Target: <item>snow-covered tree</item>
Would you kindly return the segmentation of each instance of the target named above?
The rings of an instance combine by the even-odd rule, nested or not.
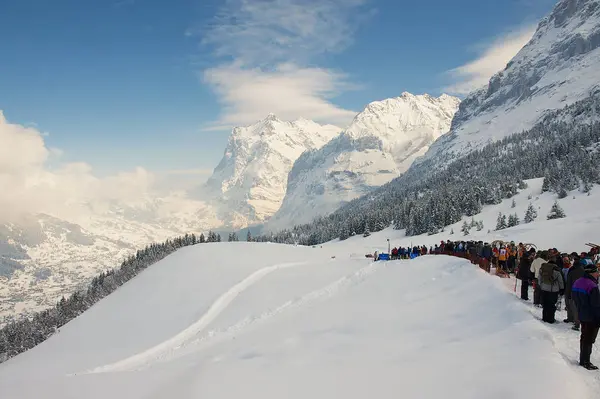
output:
[[[557,201],[555,201],[551,209],[549,214],[547,215],[547,219],[549,220],[567,217],[564,211]]]
[[[469,235],[470,231],[470,224],[465,221],[464,220],[461,230],[462,231],[464,236],[465,236]]]
[[[477,231],[481,231],[484,227],[484,224],[482,220],[480,220],[479,222],[478,220],[476,227]]]
[[[505,229],[508,227],[506,215],[505,215],[500,212],[499,213],[497,219],[497,221],[496,230],[500,230]]]
[[[520,224],[520,221],[518,216],[515,212],[515,214],[509,215],[508,220],[508,227],[512,227],[516,226]]]
[[[524,222],[526,223],[530,223],[536,219],[538,215],[536,210],[532,203],[529,203],[529,205],[526,211],[524,218]]]
[[[365,222],[364,234],[363,232],[363,237],[369,237],[371,235],[368,221],[366,224]]]
[[[512,199],[511,208],[515,208],[516,207],[516,203],[514,198]]]

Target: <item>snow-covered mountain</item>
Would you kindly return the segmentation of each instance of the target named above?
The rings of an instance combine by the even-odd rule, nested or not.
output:
[[[446,163],[487,143],[530,128],[548,112],[562,108],[600,90],[600,0],[560,0],[549,15],[542,20],[530,42],[508,63],[505,69],[491,78],[488,85],[470,94],[461,104],[452,124],[451,131],[436,142],[422,159],[418,160],[415,165],[427,160],[433,163],[442,162]]]
[[[222,159],[207,182],[205,187],[209,197],[217,207],[219,217],[228,225],[239,227],[246,226],[248,222],[262,222],[274,214],[279,208],[286,192],[288,174],[297,158],[305,151],[321,147],[343,129],[332,125],[323,125],[304,119],[291,122],[282,121],[271,113],[264,119],[250,126],[234,128],[230,136]]]
[[[416,157],[423,155],[434,141],[449,130],[451,122],[460,102],[458,98],[443,94],[438,98],[427,95],[415,95],[405,92],[401,96],[371,103],[362,112],[357,115],[348,128],[320,149],[305,152],[295,163],[289,175],[286,195],[280,209],[268,224],[268,228],[274,230],[309,221],[316,216],[332,212],[344,203],[367,193],[371,190],[388,182],[408,169]]]

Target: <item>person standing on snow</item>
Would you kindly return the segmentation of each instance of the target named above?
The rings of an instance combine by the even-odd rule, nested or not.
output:
[[[563,293],[565,287],[561,268],[556,263],[556,256],[552,256],[548,262],[543,264],[542,265],[539,272],[538,282],[541,290],[541,297],[543,309],[543,321],[551,324],[555,322],[556,303],[557,304],[559,295]]]
[[[530,268],[531,276],[533,276],[534,291],[534,295],[533,302],[535,306],[541,306],[541,295],[540,284],[538,283],[539,271],[541,267],[548,259],[547,254],[542,250],[538,255],[533,261]]]
[[[600,326],[600,293],[598,287],[598,280],[599,274],[598,269],[598,265],[591,264],[584,266],[585,275],[577,280],[573,285],[571,294],[577,306],[579,318],[581,322],[580,353],[580,365],[589,370],[596,370],[599,368],[591,363],[591,354]]]
[[[535,249],[532,248],[531,250],[523,255],[519,264],[518,273],[518,277],[521,281],[521,299],[527,301],[528,301],[529,283],[532,274],[530,270],[533,261],[536,253]]]
[[[569,269],[567,276],[565,290],[565,301],[567,305],[567,317],[563,322],[574,322],[572,329],[578,331],[580,328],[580,322],[576,305],[572,295],[572,290],[574,283],[585,275],[585,271],[578,254],[570,254],[573,258],[573,265]]]

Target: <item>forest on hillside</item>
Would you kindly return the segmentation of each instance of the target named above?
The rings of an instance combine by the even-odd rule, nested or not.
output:
[[[257,236],[254,240],[314,245],[338,238],[345,239],[352,235],[381,230],[393,223],[395,229],[406,229],[406,235],[433,234],[442,231],[444,227],[459,221],[463,215],[472,216],[478,214],[484,205],[498,204],[502,199],[511,197],[516,194],[519,188],[524,188],[524,180],[544,177],[543,190],[556,193],[559,198],[566,196],[568,191],[578,189],[589,192],[594,184],[600,184],[600,93],[561,109],[550,113],[530,130],[514,134],[477,150],[451,163],[445,168],[440,170],[437,163],[430,161],[415,165],[403,175],[365,196],[350,202],[332,214],[324,217],[320,217],[308,224],[298,226],[278,232]]]

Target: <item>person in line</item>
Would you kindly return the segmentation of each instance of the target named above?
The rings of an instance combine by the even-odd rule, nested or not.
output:
[[[580,328],[580,322],[575,301],[572,296],[572,290],[574,283],[585,275],[584,267],[577,253],[571,253],[572,263],[573,263],[567,274],[565,290],[565,300],[567,307],[567,318],[562,321],[568,323],[572,322],[573,325],[572,329],[578,331]]]
[[[541,291],[541,298],[543,310],[543,321],[551,324],[555,322],[556,305],[560,294],[564,293],[565,286],[561,269],[556,263],[556,256],[552,256],[549,261],[541,266],[538,279]]]
[[[537,256],[533,261],[530,268],[531,275],[533,278],[533,284],[534,292],[533,303],[535,307],[540,307],[542,303],[541,300],[541,292],[540,285],[538,282],[539,272],[542,264],[546,263],[548,259],[546,251],[540,251]]]
[[[530,251],[526,252],[521,258],[519,265],[518,273],[518,277],[521,281],[521,299],[527,301],[529,300],[528,296],[529,288],[529,283],[531,276],[531,271],[530,271],[532,263],[535,257],[536,251],[533,247]]]
[[[599,368],[591,363],[591,354],[600,326],[600,293],[598,287],[598,280],[599,274],[598,269],[598,265],[590,264],[584,266],[585,275],[577,280],[573,285],[571,294],[576,304],[579,318],[581,322],[580,353],[580,366],[590,370],[596,370]]]

